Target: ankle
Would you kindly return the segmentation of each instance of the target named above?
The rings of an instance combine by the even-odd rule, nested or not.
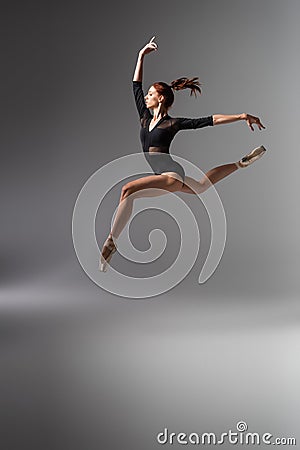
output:
[[[113,235],[111,231],[108,236],[108,239],[113,241],[114,243],[116,241],[116,237],[114,236]]]

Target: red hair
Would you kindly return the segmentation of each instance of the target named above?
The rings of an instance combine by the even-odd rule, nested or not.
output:
[[[198,80],[198,76],[191,79],[184,77],[179,78],[179,79],[172,81],[170,85],[164,82],[157,82],[153,84],[153,86],[159,94],[164,96],[165,99],[164,104],[167,109],[173,104],[174,100],[174,95],[173,90],[180,90],[189,88],[191,90],[190,95],[194,94],[196,98],[196,94],[198,91],[201,95],[201,87],[200,89],[201,84]]]

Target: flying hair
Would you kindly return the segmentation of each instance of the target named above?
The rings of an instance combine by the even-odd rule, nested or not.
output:
[[[164,102],[165,107],[168,108],[173,104],[174,100],[174,91],[185,89],[190,89],[191,91],[190,95],[194,94],[196,98],[197,92],[201,94],[201,87],[200,89],[201,84],[198,80],[198,76],[190,79],[186,77],[181,77],[176,80],[172,81],[170,85],[162,81],[154,83],[153,86],[159,94],[163,95],[165,99]]]
[[[171,82],[170,87],[174,90],[180,90],[189,88],[191,90],[190,95],[194,94],[196,98],[196,96],[197,92],[201,94],[201,87],[200,89],[201,84],[198,79],[198,77],[195,77],[191,79],[189,79],[186,77],[182,77]]]

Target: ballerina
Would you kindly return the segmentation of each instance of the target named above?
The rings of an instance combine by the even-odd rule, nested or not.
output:
[[[116,241],[131,216],[134,199],[149,196],[156,196],[166,194],[170,192],[183,192],[193,194],[200,194],[219,181],[241,168],[245,168],[262,157],[266,150],[264,146],[257,147],[238,161],[215,167],[208,171],[201,180],[196,180],[186,175],[182,166],[171,157],[169,150],[171,142],[178,131],[232,123],[238,121],[245,121],[251,130],[254,131],[253,125],[257,126],[260,131],[265,128],[258,117],[245,113],[230,115],[217,114],[198,118],[172,117],[167,113],[174,101],[174,91],[185,89],[190,89],[190,94],[201,94],[201,85],[197,77],[191,78],[181,77],[168,84],[164,82],[156,82],[151,85],[145,96],[142,86],[144,56],[159,49],[154,41],[155,35],[139,52],[133,78],[133,93],[140,120],[141,128],[140,136],[145,157],[153,171],[153,175],[143,177],[126,183],[122,188],[119,204],[112,228],[102,248],[99,270],[105,272],[113,254],[117,251]]]

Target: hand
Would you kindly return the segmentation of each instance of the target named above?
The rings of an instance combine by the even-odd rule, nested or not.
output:
[[[149,53],[153,51],[156,51],[158,47],[157,48],[157,44],[154,42],[155,36],[153,36],[149,42],[139,51],[140,55],[144,55]]]
[[[251,124],[256,124],[258,127],[260,131],[263,127],[264,130],[265,128],[258,117],[253,116],[248,114],[247,113],[245,119],[249,127],[253,132],[254,130],[253,125]]]

